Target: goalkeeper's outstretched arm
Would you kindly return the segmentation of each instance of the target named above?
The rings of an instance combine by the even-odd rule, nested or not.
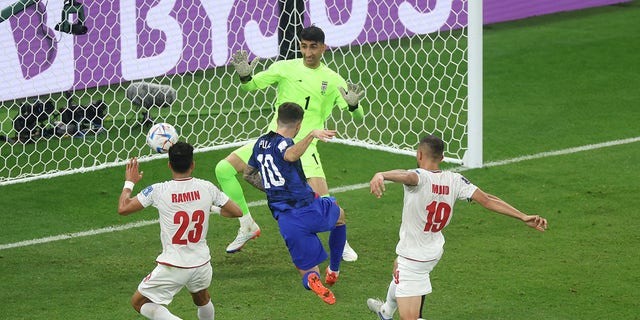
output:
[[[258,59],[253,60],[249,64],[248,57],[248,52],[244,50],[240,50],[232,54],[231,64],[235,67],[236,72],[240,79],[241,83],[246,83],[251,80],[253,71],[257,63]]]
[[[363,119],[364,114],[362,106],[360,104],[360,100],[364,95],[364,91],[360,85],[348,82],[347,83],[347,89],[341,87],[337,87],[343,98],[346,102],[348,106],[348,109],[354,119],[360,121]]]

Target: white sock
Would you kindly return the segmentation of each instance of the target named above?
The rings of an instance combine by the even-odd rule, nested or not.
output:
[[[149,302],[142,305],[140,310],[140,314],[151,320],[181,320],[181,318],[177,317],[170,312],[167,308],[161,305],[154,303]]]
[[[381,306],[381,312],[384,317],[388,318],[392,318],[394,314],[397,309],[397,305],[395,293],[396,291],[396,286],[395,279],[392,279],[389,286],[385,303]]]
[[[214,306],[210,300],[209,303],[203,306],[198,306],[197,315],[198,319],[201,320],[214,320],[215,316],[215,311]]]
[[[244,213],[243,216],[238,218],[240,222],[240,225],[241,229],[249,230],[252,226],[254,223],[254,221],[249,211],[248,213]]]

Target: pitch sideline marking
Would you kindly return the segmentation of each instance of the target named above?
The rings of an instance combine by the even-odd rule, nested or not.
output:
[[[38,244],[46,243],[55,241],[75,238],[113,232],[117,231],[121,231],[153,224],[158,223],[158,219],[154,220],[149,220],[134,222],[122,225],[108,227],[73,233],[64,234],[53,236],[29,240],[22,241],[14,243],[0,245],[0,250]]]
[[[486,163],[482,166],[486,167],[490,167],[503,165],[513,163],[529,160],[542,158],[554,156],[570,154],[585,151],[593,150],[608,147],[632,143],[640,141],[640,136],[632,138],[617,140],[594,144],[554,151],[538,153],[538,154],[524,156],[498,161]]]
[[[158,223],[158,218],[154,220],[147,220],[135,222],[117,226],[113,226],[85,231],[65,234],[35,239],[0,245],[0,250],[27,246],[68,239],[126,230],[150,225]],[[482,166],[487,167],[493,167],[530,160],[561,155],[565,155],[579,152],[632,143],[640,141],[640,137],[631,138],[611,141],[602,143],[594,144],[554,151],[546,152],[486,163]],[[353,185],[334,188],[329,191],[332,193],[339,193],[361,189],[368,187],[369,183],[362,183]],[[266,200],[261,200],[248,203],[248,207],[253,207],[266,205]],[[460,167],[456,171],[465,171],[470,169]]]

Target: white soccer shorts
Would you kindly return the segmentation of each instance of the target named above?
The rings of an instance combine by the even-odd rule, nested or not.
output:
[[[398,256],[397,261],[398,265],[394,275],[394,280],[396,284],[396,297],[409,297],[422,296],[432,292],[432,288],[429,274],[437,264],[439,262],[440,258],[425,262],[413,260]]]
[[[189,292],[194,293],[206,289],[210,286],[212,279],[212,268],[210,263],[207,263],[200,267],[187,269],[174,267],[158,264],[154,270],[146,277],[142,280],[138,287],[138,291],[153,302],[159,304],[167,305],[171,303],[175,295],[185,286]]]

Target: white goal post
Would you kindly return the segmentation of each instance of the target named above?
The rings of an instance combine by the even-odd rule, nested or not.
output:
[[[157,157],[145,143],[144,135],[151,122],[169,122],[179,129],[181,138],[191,143],[201,152],[242,145],[262,135],[272,115],[275,88],[249,93],[239,90],[237,77],[229,62],[232,53],[243,48],[260,61],[255,71],[263,70],[278,58],[292,58],[295,46],[283,42],[295,36],[295,27],[314,24],[325,30],[328,48],[323,61],[349,81],[362,84],[366,91],[362,104],[365,112],[364,123],[353,122],[347,113],[335,110],[326,127],[338,129],[341,143],[413,155],[417,143],[426,133],[441,136],[447,144],[445,155],[447,161],[470,167],[482,167],[482,1],[466,0],[281,0],[213,1],[183,0],[138,1],[134,0],[90,1],[71,7],[65,0],[0,0],[0,68],[0,152],[1,158],[0,185],[120,165],[132,156],[151,159]],[[281,7],[287,10],[287,22],[281,19]],[[153,99],[142,95],[153,91]]]

